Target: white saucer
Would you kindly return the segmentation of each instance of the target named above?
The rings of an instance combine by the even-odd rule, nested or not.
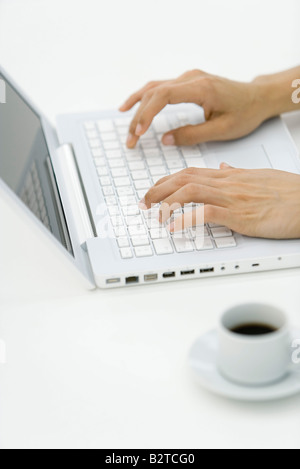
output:
[[[268,386],[258,387],[249,387],[236,384],[224,378],[218,370],[216,363],[217,353],[217,331],[214,330],[199,338],[193,346],[189,355],[189,364],[197,378],[200,385],[212,392],[227,398],[242,401],[270,401],[284,398],[292,396],[300,392],[300,366],[299,371],[291,372],[282,381]]]

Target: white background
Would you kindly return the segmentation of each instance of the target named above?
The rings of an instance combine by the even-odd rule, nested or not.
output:
[[[109,292],[87,292],[76,274],[67,268],[53,249],[44,239],[0,200],[1,227],[0,234],[0,336],[7,344],[7,365],[0,365],[0,443],[2,447],[83,447],[124,448],[276,447],[299,447],[300,397],[269,404],[240,404],[217,398],[200,389],[188,375],[185,360],[191,343],[202,333],[214,327],[221,311],[233,303],[252,300],[273,302],[286,308],[293,323],[300,324],[299,303],[300,270],[188,282]],[[0,0],[0,53],[1,63],[53,122],[57,113],[117,107],[135,89],[151,79],[174,77],[188,69],[198,68],[241,80],[249,80],[260,73],[269,73],[299,64],[300,4],[298,0],[209,0],[154,0],[150,2],[130,0]],[[287,118],[294,136],[300,142],[300,114]]]

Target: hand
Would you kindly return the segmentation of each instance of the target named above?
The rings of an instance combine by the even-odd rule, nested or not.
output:
[[[154,118],[167,104],[190,103],[195,103],[203,107],[206,120],[204,124],[183,127],[169,132],[163,136],[162,142],[166,145],[189,145],[207,141],[229,140],[244,136],[258,127],[263,121],[269,117],[267,104],[262,91],[266,88],[255,82],[249,83],[242,83],[229,80],[208,74],[202,71],[195,70],[186,73],[175,80],[152,82],[134,94],[121,106],[120,111],[129,111],[136,103],[141,102],[140,106],[131,123],[127,143],[128,148],[134,148],[139,139],[148,129]]]
[[[254,170],[234,169],[226,164],[222,164],[220,170],[190,168],[162,179],[147,193],[141,204],[148,209],[154,204],[163,202],[160,211],[160,218],[162,222],[166,222],[170,215],[170,207],[176,204],[201,203],[205,204],[204,211],[205,223],[217,223],[244,235],[263,238],[284,239],[300,238],[300,175],[274,170]],[[175,219],[175,224],[169,225],[170,231],[177,231],[195,224],[189,215]]]

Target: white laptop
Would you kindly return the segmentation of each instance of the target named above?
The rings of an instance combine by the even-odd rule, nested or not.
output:
[[[203,120],[202,110],[195,106],[176,106],[166,110],[156,118],[151,128],[142,139],[135,150],[128,150],[125,143],[131,117],[115,111],[59,116],[56,130],[11,79],[4,70],[0,68],[2,99],[0,103],[0,192],[18,205],[28,216],[47,235],[66,257],[88,280],[92,287],[111,288],[208,277],[288,268],[300,266],[300,240],[264,240],[245,237],[231,231],[226,227],[210,225],[187,230],[179,235],[173,236],[157,221],[157,211],[140,212],[138,202],[158,179],[187,167],[218,168],[223,161],[240,168],[273,168],[300,174],[300,165],[296,147],[280,117],[269,121],[248,137],[230,143],[211,143],[179,148],[164,147],[161,143],[163,133],[180,125],[195,124]]]

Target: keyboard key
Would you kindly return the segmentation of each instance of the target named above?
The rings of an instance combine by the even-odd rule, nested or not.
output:
[[[109,196],[114,195],[114,190],[112,186],[110,185],[111,186],[103,187],[103,192],[104,196]]]
[[[101,138],[103,142],[109,141],[113,141],[117,140],[117,134],[114,132],[105,132],[107,133],[102,133]]]
[[[105,166],[101,167],[97,167],[97,170],[98,176],[106,176],[108,175],[108,171],[107,167],[103,167]]]
[[[143,180],[139,180],[134,183],[137,190],[144,189],[149,189],[151,187],[151,183],[150,183],[149,179],[145,179]]]
[[[203,155],[197,146],[194,147],[184,147],[181,149],[184,156],[187,157],[200,157]]]
[[[163,165],[163,159],[161,158],[156,157],[154,158],[150,158],[148,159],[147,157],[147,162],[149,167],[154,166],[159,166]]]
[[[147,220],[146,218],[146,223],[149,229],[161,229],[162,227],[162,226],[158,219],[152,218],[148,218]]]
[[[139,190],[138,189],[137,194],[139,201],[143,199],[145,196],[147,191],[143,190]]]
[[[115,168],[125,167],[125,161],[122,159],[112,159],[114,160],[110,160],[109,163],[110,168],[114,169]]]
[[[116,238],[123,237],[125,237],[127,234],[126,230],[124,226],[118,226],[120,227],[116,227],[115,226],[114,231]]]
[[[228,237],[224,238],[219,238],[215,239],[215,242],[217,246],[217,248],[227,248],[236,247],[236,245],[237,245],[235,240],[234,237]]]
[[[106,157],[109,159],[122,158],[123,156],[122,151],[120,150],[110,150],[106,151]]]
[[[115,227],[123,226],[123,220],[121,216],[112,216],[111,218],[111,222],[114,228]]]
[[[101,147],[101,143],[99,139],[91,139],[90,141],[89,139],[89,144],[91,148],[96,148]]]
[[[144,148],[144,153],[147,159],[149,158],[150,159],[155,157],[159,157],[161,154],[161,150],[158,148]]]
[[[151,246],[143,246],[135,248],[135,253],[136,257],[140,258],[141,257],[149,257],[153,255],[153,252]]]
[[[103,120],[98,121],[97,126],[98,124],[98,128],[101,133],[104,132],[110,132],[114,131],[114,127],[113,122],[112,120],[105,119]]]
[[[100,184],[103,186],[110,186],[111,184],[111,182],[110,177],[106,176],[102,177],[100,179]]]
[[[107,206],[112,206],[117,205],[117,200],[115,196],[110,196],[106,198],[106,202]]]
[[[126,168],[114,168],[116,169],[112,169],[111,172],[112,176],[115,178],[121,177],[128,176],[128,173]]]
[[[88,121],[90,122],[85,122],[84,125],[85,129],[88,130],[94,130],[95,128],[95,123],[92,121]]]
[[[152,177],[153,185],[154,185],[163,178],[169,175],[169,174],[168,172],[165,176],[159,175],[161,176],[154,176]]]
[[[133,117],[122,117],[120,118],[116,118],[114,121],[115,125],[118,127],[128,127],[130,125],[132,118]]]
[[[91,150],[92,152],[92,154],[94,158],[101,157],[105,154],[104,153],[102,149],[100,148],[96,148]]]
[[[155,139],[150,139],[152,140],[147,140],[141,141],[141,145],[143,149],[154,149],[158,148],[158,145]]]
[[[209,250],[214,249],[214,246],[212,240],[208,237],[199,237],[195,239],[196,250]]]
[[[130,205],[123,207],[122,211],[123,211],[124,216],[136,216],[140,214],[140,210],[138,206],[139,205]]]
[[[120,211],[117,205],[112,205],[114,206],[109,206],[108,211],[110,216],[119,215],[120,213]]]
[[[95,130],[89,130],[91,131],[87,131],[86,134],[88,139],[94,139],[98,138],[98,132]]]
[[[143,156],[140,154],[130,154],[128,155],[127,153],[126,158],[128,162],[142,162],[143,160]]]
[[[129,241],[127,237],[121,237],[117,240],[119,248],[125,248],[130,246],[130,245]]]
[[[184,169],[184,166],[181,160],[167,160],[167,165],[170,170],[173,169],[177,169],[178,171]]]
[[[147,236],[136,236],[131,239],[132,243],[133,246],[135,247],[142,246],[146,246],[150,244],[150,242]]]
[[[153,244],[157,255],[162,255],[171,254],[174,252],[170,241],[168,238],[164,238],[166,239],[158,239],[153,241]]]
[[[121,250],[120,248],[121,257],[124,259],[131,259],[133,256],[131,249],[132,248],[122,248]]]
[[[138,216],[130,216],[126,217],[126,222],[127,226],[133,226],[142,225],[143,221],[141,216],[140,215]]]
[[[120,148],[120,143],[117,141],[113,141],[111,142],[103,142],[103,147],[104,145],[105,150],[116,150]]]
[[[220,227],[223,225],[212,223],[208,223],[208,226],[211,228]]]
[[[130,184],[130,178],[128,177],[122,177],[120,178],[116,178],[114,179],[114,183],[116,187],[129,186]]]
[[[184,236],[178,238],[175,237],[173,240],[175,247],[175,248],[178,253],[182,253],[194,251],[194,247],[190,239]]]
[[[132,196],[123,196],[119,198],[120,205],[123,207],[129,206],[131,205],[135,205],[137,201],[136,202],[136,197],[131,195]]]
[[[150,235],[152,239],[159,239],[168,238],[169,236],[169,234],[165,228],[161,227],[160,228],[152,229],[150,231]]]
[[[163,149],[163,153],[166,160],[175,159],[181,159],[181,155],[176,146],[176,149],[171,149],[168,147],[164,147]]]
[[[206,169],[207,167],[206,163],[205,162],[204,158],[185,158],[185,160],[187,167],[192,167],[202,169]]]
[[[137,180],[146,179],[148,178],[148,172],[145,170],[140,170],[138,171],[133,171],[131,174],[133,180]]]
[[[208,230],[206,226],[200,226],[198,227],[194,227],[189,230],[190,236],[193,238],[195,238],[203,236],[209,236],[209,234]]]
[[[214,238],[223,238],[232,236],[232,231],[229,229],[225,227],[214,227],[216,228],[211,228],[211,231]]]
[[[131,162],[128,164],[129,168],[131,171],[142,170],[145,168],[145,164],[141,161],[142,162]]]
[[[154,166],[150,168],[150,172],[152,176],[156,176],[160,175],[161,177],[167,174],[167,171],[165,167],[163,166]]]
[[[98,157],[94,158],[95,165],[98,167],[99,165],[99,167],[107,165],[106,164],[106,159],[103,157]]]
[[[121,187],[117,189],[118,196],[121,197],[132,196],[134,195],[134,191],[132,187],[130,186],[126,186],[128,187]]]
[[[141,225],[137,226],[130,226],[128,229],[129,233],[131,237],[140,236],[146,235],[147,233],[145,228],[144,225]]]

